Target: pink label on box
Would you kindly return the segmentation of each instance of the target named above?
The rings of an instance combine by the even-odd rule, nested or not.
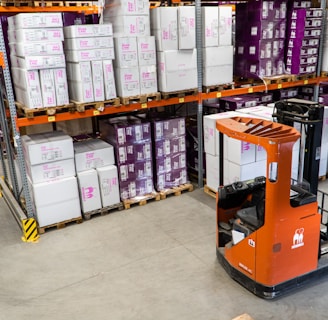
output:
[[[94,197],[95,196],[94,194],[95,188],[93,187],[83,187],[82,190],[82,195],[83,201],[85,201]]]
[[[162,39],[165,40],[169,40],[169,32],[167,30],[163,30],[162,33]]]
[[[250,150],[250,143],[248,142],[242,142],[241,148],[243,153],[244,152]]]

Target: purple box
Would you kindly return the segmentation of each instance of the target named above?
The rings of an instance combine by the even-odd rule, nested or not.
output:
[[[145,178],[143,179],[137,179],[132,181],[120,182],[120,191],[121,199],[124,200],[142,196],[144,196],[153,192],[154,190],[153,178]]]
[[[181,169],[173,170],[170,172],[159,174],[156,177],[156,189],[159,191],[179,186],[180,185],[187,183],[187,171],[184,167],[184,169]]]
[[[325,105],[328,105],[328,94],[321,94],[319,98],[319,102]]]
[[[169,139],[174,138],[178,136],[184,136],[185,134],[185,118],[173,118],[171,119],[154,121],[153,125],[153,129],[154,135],[155,140]]]
[[[275,15],[274,10],[274,1],[258,0],[254,1],[252,1],[248,2],[248,9],[249,13],[252,18],[250,19],[251,21],[266,20],[271,20],[273,19]]]
[[[156,167],[155,169],[157,174],[160,173],[169,172],[176,169],[186,168],[186,152],[182,152],[177,154],[169,156],[156,158]]]
[[[322,32],[321,28],[316,28],[312,29],[305,29],[304,32],[304,37],[314,37],[319,38],[321,36],[321,32]]]
[[[121,146],[116,147],[115,150],[117,158],[117,162],[118,164],[122,164],[134,162],[147,160],[151,160],[152,158],[152,143],[150,142],[142,142],[144,143],[133,144]]]
[[[308,28],[318,28],[322,26],[322,19],[320,18],[307,18],[305,23],[305,27]]]
[[[274,34],[273,38],[276,39],[285,39],[286,35],[286,21],[280,21],[274,25]]]
[[[287,0],[275,0],[274,3],[274,19],[277,20],[282,20],[286,19],[287,13]]]
[[[269,103],[272,102],[273,96],[272,92],[261,92],[257,93],[251,95],[259,99],[259,104],[265,103]]]
[[[310,8],[311,6],[311,1],[293,0],[295,1],[291,1],[291,4],[292,8],[298,9],[301,8]]]
[[[301,53],[299,54],[303,55],[307,55],[309,56],[313,55],[317,55],[319,50],[318,47],[304,47],[306,48],[301,48]]]
[[[155,141],[155,157],[161,157],[174,154],[177,153],[186,151],[186,139],[184,135],[180,137],[170,139],[160,140]]]
[[[310,8],[306,9],[306,17],[308,18],[312,17],[310,18],[321,18],[323,15],[323,9],[319,8]]]
[[[132,181],[136,179],[152,177],[153,175],[153,171],[152,162],[153,161],[150,160],[146,161],[118,165],[118,169],[120,180],[120,181],[124,182],[125,181]]]
[[[62,14],[63,26],[80,25],[84,24],[86,23],[85,14],[83,13],[63,12]]]
[[[238,46],[237,49],[237,55],[238,57],[243,56],[244,59],[251,61],[258,61],[261,59],[272,58],[273,48],[273,41],[271,40],[261,40],[257,41],[251,41],[247,43],[246,43],[242,46]]]
[[[222,110],[227,111],[232,111],[243,108],[252,107],[257,105],[259,101],[259,98],[255,96],[243,95],[239,95],[241,96],[236,96],[220,98],[220,106]]]
[[[306,64],[301,64],[300,67],[300,69],[299,73],[302,74],[309,74],[309,73],[311,74],[316,72],[317,66],[316,64],[310,64],[312,65]]]
[[[287,88],[289,89],[285,89],[275,90],[273,93],[273,99],[274,101],[278,101],[283,99],[292,98],[296,97],[298,95],[298,91],[297,88]]]

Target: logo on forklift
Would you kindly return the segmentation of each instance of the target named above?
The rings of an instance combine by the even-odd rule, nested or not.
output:
[[[295,249],[304,245],[303,238],[304,238],[303,234],[304,232],[304,228],[298,228],[300,229],[296,229],[293,238],[293,244],[291,248],[294,249]]]

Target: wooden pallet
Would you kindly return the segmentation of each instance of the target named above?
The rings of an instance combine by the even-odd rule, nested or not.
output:
[[[5,7],[32,7],[33,5],[33,1],[9,1],[4,0],[0,1],[0,6]]]
[[[123,105],[127,105],[133,103],[146,103],[149,101],[153,101],[153,100],[157,101],[161,100],[161,93],[157,92],[156,93],[139,95],[137,96],[121,97],[121,104]]]
[[[160,194],[156,192],[151,192],[153,193],[142,196],[123,200],[123,204],[125,209],[130,209],[131,205],[137,204],[137,205],[141,206],[147,204],[149,200],[153,200],[158,201],[160,200]]]
[[[198,89],[196,88],[192,89],[184,90],[179,91],[165,92],[160,93],[162,94],[162,99],[177,98],[182,98],[188,95],[197,95],[198,93]]]
[[[204,187],[204,192],[212,197],[216,199],[216,196],[217,192],[206,185]]]
[[[249,77],[235,76],[233,78],[234,82],[236,85],[237,86],[248,84],[254,85],[259,84],[263,84],[263,81],[257,77],[252,77],[254,78]]]
[[[327,179],[327,175],[322,175],[324,176],[319,176],[319,181],[325,181]]]
[[[266,85],[271,84],[280,84],[286,82],[290,82],[295,81],[295,76],[293,75],[289,75],[285,74],[287,75],[283,75],[268,77],[264,77],[263,80],[264,81]]]
[[[229,84],[216,85],[210,86],[203,86],[203,92],[208,94],[209,93],[214,92],[221,91],[229,89],[234,89],[235,87],[234,83],[231,83]]]
[[[183,191],[187,191],[189,192],[193,191],[193,185],[189,183],[187,183],[182,185],[168,189],[160,191],[160,196],[161,200],[162,200],[166,199],[168,195],[180,196]]]
[[[311,73],[311,74],[295,75],[295,81],[300,80],[305,80],[312,79],[317,77],[316,73]]]
[[[67,7],[82,6],[91,6],[93,5],[93,1],[64,1],[64,5]]]
[[[328,71],[322,71],[321,73],[321,77],[328,77]]]
[[[20,103],[16,102],[17,112],[18,110],[18,115],[21,116],[28,118],[33,118],[37,116],[44,115],[46,115],[51,116],[57,114],[55,113],[69,112],[73,112],[76,110],[75,109],[72,103],[71,103],[67,105],[51,107],[43,108],[39,108],[31,109]]]
[[[88,103],[71,100],[71,104],[72,102],[74,106],[76,111],[80,112],[84,112],[87,110],[97,110],[101,112],[103,111],[105,107],[110,106],[116,106],[120,105],[120,100],[119,98],[115,98],[113,99],[104,101],[96,102],[90,102]]]
[[[123,210],[123,203],[121,202],[113,205],[98,209],[99,210],[94,210],[84,213],[82,213],[84,219],[86,220],[90,220],[92,216],[97,215],[103,216],[108,214],[113,211],[116,210],[120,211]]]
[[[43,0],[39,1],[33,1],[34,5],[34,7],[59,7],[64,6],[64,1],[50,1],[46,0],[42,1]]]
[[[67,220],[49,225],[41,227],[38,227],[38,230],[39,234],[43,234],[49,229],[55,229],[53,228],[60,229],[64,228],[68,225],[74,223],[79,224],[83,222],[83,221],[82,217],[79,217],[75,218]]]

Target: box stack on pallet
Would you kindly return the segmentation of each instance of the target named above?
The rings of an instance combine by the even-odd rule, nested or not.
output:
[[[71,137],[61,132],[57,131],[47,133],[22,136],[23,149],[25,156],[29,187],[32,197],[32,201],[39,227],[43,228],[63,222],[72,221],[81,221],[81,213],[78,186],[76,175],[74,160],[74,156],[73,141]]]
[[[114,31],[116,56],[115,65],[115,72],[118,94],[122,99],[122,104],[127,104],[140,96],[149,95],[156,95],[157,91],[157,78],[156,61],[155,38],[150,36],[149,0],[132,1],[114,0],[107,3],[103,12],[103,17],[104,23],[112,23]]]
[[[159,7],[151,10],[151,27],[152,33],[155,37],[156,41],[157,57],[158,84],[160,92],[165,93],[173,93],[190,90],[195,90],[197,87],[197,53],[195,47],[195,7],[179,6],[181,7]]]
[[[40,13],[32,15],[28,13],[21,13],[8,18],[9,29],[8,30],[8,35],[10,43],[11,61],[11,69],[16,96],[16,100],[22,104],[22,108],[26,107],[31,109],[44,108],[67,105],[69,102],[65,63],[65,56],[63,50],[63,25],[61,13]]]

